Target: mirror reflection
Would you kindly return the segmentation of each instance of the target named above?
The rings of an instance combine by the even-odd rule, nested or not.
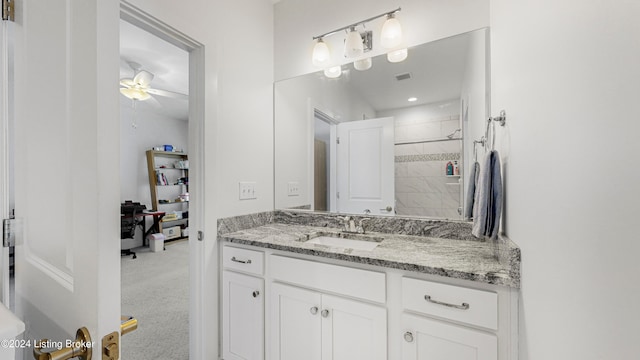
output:
[[[305,209],[346,213],[414,216],[434,218],[463,219],[465,193],[464,176],[474,158],[473,139],[481,137],[488,112],[488,30],[482,29],[410,48],[408,59],[399,63],[389,63],[385,55],[374,57],[372,67],[365,71],[355,70],[352,64],[344,65],[342,75],[337,78],[327,78],[322,71],[276,82],[275,87],[275,209]]]

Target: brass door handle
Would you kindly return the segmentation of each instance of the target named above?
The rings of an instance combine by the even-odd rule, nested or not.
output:
[[[61,349],[55,350],[50,352],[42,351],[42,346],[49,343],[48,339],[41,340],[35,343],[33,352],[35,360],[65,360],[74,358],[78,358],[82,360],[91,360],[93,346],[89,332],[85,326],[77,330],[75,341],[71,342],[70,346],[65,347]]]
[[[121,316],[120,332],[121,337],[122,336],[131,332],[137,329],[138,325],[138,320],[132,316]]]

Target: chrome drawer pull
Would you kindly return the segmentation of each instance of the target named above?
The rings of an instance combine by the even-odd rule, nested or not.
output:
[[[428,302],[436,304],[454,308],[464,310],[468,310],[470,306],[468,303],[462,303],[462,305],[457,305],[438,301],[431,299],[431,295],[425,295],[424,298]]]
[[[250,264],[252,263],[250,259],[244,260],[239,260],[235,258],[235,256],[231,258],[231,261],[244,264]]]

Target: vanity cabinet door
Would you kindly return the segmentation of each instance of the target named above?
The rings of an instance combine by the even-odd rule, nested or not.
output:
[[[225,360],[264,360],[264,279],[223,270],[223,297],[222,301],[223,309],[223,356]]]
[[[403,314],[402,319],[403,329],[402,356],[402,360],[498,360],[496,336],[477,330],[448,324],[423,317]]]
[[[387,360],[387,326],[386,309],[381,307],[360,302],[322,294],[322,360]]]
[[[270,360],[321,360],[321,295],[316,292],[277,283],[273,283],[271,287],[270,324],[269,340],[271,356]]]

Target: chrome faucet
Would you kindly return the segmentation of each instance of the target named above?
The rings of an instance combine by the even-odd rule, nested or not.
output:
[[[358,226],[356,228],[356,232],[360,234],[365,234],[365,229],[364,225],[365,221],[370,220],[369,218],[363,218],[358,222]]]
[[[363,234],[365,233],[364,222],[370,218],[364,218],[360,220],[359,221],[357,227],[355,221],[352,217],[348,216],[342,217],[341,216],[337,219],[342,222],[343,222],[342,226],[344,227],[344,231],[347,233],[354,233]]]

